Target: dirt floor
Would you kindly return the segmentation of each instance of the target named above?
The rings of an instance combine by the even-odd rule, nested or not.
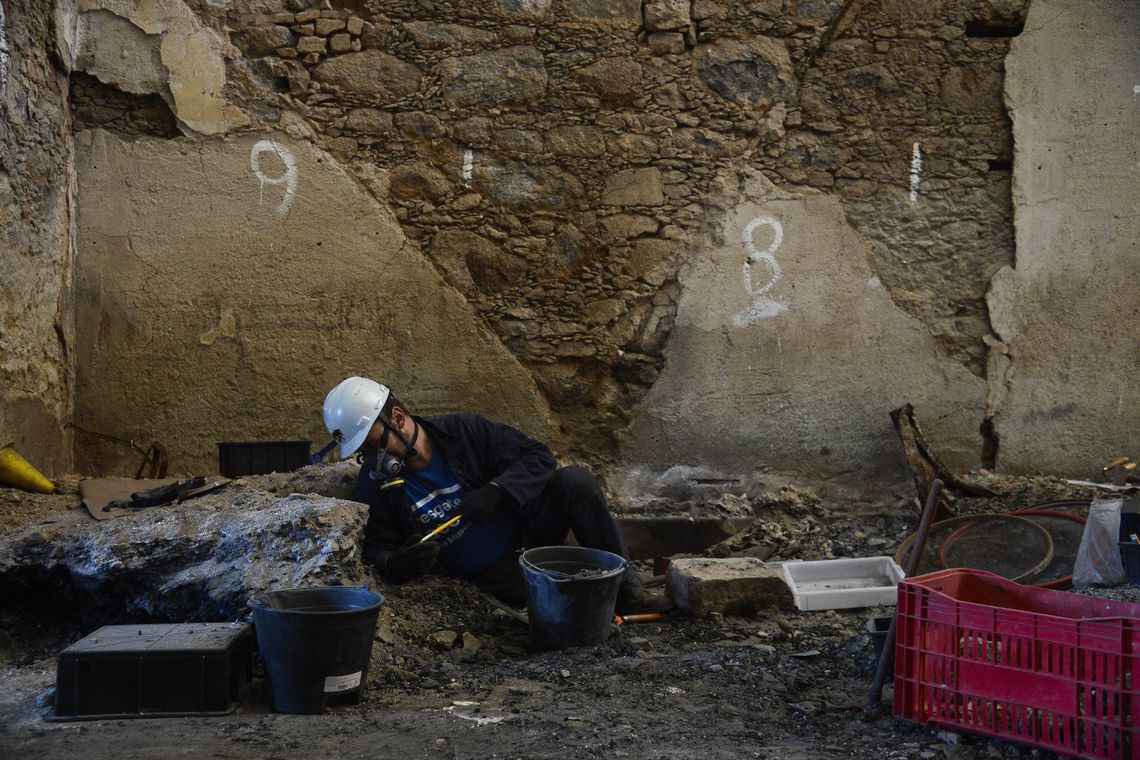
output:
[[[624,627],[603,646],[552,653],[530,652],[526,627],[490,603],[472,586],[438,577],[398,587],[375,584],[386,597],[374,646],[364,703],[337,707],[318,717],[272,714],[257,681],[254,694],[237,713],[226,717],[45,723],[51,709],[44,696],[54,683],[55,654],[87,631],[45,626],[0,612],[0,683],[0,758],[327,758],[561,758],[594,755],[619,758],[988,758],[1053,757],[1015,745],[921,728],[889,717],[866,723],[861,713],[875,664],[872,642],[863,628],[869,616],[892,614],[890,609],[806,613],[770,610],[751,618],[722,617],[700,620],[677,616],[661,623]],[[755,502],[758,523],[751,536],[732,539],[709,554],[762,554],[776,559],[891,554],[917,521],[917,513],[896,495],[886,503],[851,508],[788,490]],[[981,512],[1077,495],[1052,480],[1008,488],[1000,499],[958,502],[960,511]]]

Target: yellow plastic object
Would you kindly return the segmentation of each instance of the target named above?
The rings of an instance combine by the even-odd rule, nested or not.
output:
[[[55,485],[18,453],[10,444],[0,449],[0,484],[34,492],[45,493],[52,493],[56,490]]]

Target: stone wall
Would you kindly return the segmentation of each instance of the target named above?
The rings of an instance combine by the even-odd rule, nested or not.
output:
[[[73,257],[71,224],[73,179],[66,76],[53,64],[53,22],[50,4],[31,0],[5,0],[0,6],[0,446],[13,441],[20,452],[42,470],[53,475],[69,471],[72,462],[70,433],[64,426],[71,412],[74,359],[73,318],[70,287]]]
[[[84,135],[83,186],[108,195],[83,213],[81,273],[80,417],[186,441],[178,454],[196,465],[208,461],[211,442],[240,429],[227,415],[252,406],[267,422],[250,433],[314,431],[317,403],[329,380],[357,367],[391,378],[409,402],[430,408],[473,407],[543,432],[571,456],[662,468],[679,462],[734,471],[768,468],[854,478],[901,471],[886,413],[910,400],[947,460],[959,467],[1001,463],[999,429],[1034,413],[1026,407],[997,419],[986,351],[1008,336],[992,334],[986,296],[993,274],[1014,263],[1011,124],[1002,100],[1005,54],[1025,23],[1027,0],[693,0],[481,0],[461,3],[355,0],[310,7],[302,0],[232,3],[168,0],[146,5],[89,0],[78,15],[73,98]],[[159,386],[147,385],[115,361],[152,361],[175,355]],[[334,285],[310,263],[314,245],[329,267],[351,263],[352,286]],[[311,176],[320,190],[352,198],[350,211],[312,195]],[[208,287],[196,279],[216,269],[226,282]],[[328,298],[344,313],[330,322],[320,305]],[[293,316],[276,328],[259,311]],[[223,406],[211,403],[219,387],[235,396]],[[150,291],[178,283],[196,295]],[[338,351],[325,337],[330,329],[351,349]],[[390,278],[392,257],[411,267]],[[385,230],[370,249],[359,236]],[[360,289],[368,293],[364,309],[351,308]],[[271,412],[260,397],[288,399]],[[211,402],[188,403],[188,389]]]

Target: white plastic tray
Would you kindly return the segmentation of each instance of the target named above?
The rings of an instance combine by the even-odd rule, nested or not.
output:
[[[897,600],[897,584],[905,578],[905,573],[892,558],[886,556],[816,561],[788,561],[783,563],[783,574],[798,609],[806,611],[895,605]]]

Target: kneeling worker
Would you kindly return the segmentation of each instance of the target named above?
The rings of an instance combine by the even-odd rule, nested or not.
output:
[[[329,392],[322,407],[326,428],[339,443],[342,459],[360,451],[362,466],[352,499],[370,505],[363,556],[388,580],[400,583],[429,573],[438,563],[449,576],[464,578],[513,605],[525,605],[525,587],[515,551],[522,546],[562,545],[571,530],[580,545],[629,557],[624,542],[595,477],[581,467],[558,467],[550,449],[515,429],[474,414],[453,414],[427,418],[416,417],[383,385],[367,378],[349,377]],[[617,602],[619,614],[659,610],[669,606],[664,598],[645,594],[632,567],[624,575]],[[420,538],[459,515],[460,520],[431,540],[421,542]]]

